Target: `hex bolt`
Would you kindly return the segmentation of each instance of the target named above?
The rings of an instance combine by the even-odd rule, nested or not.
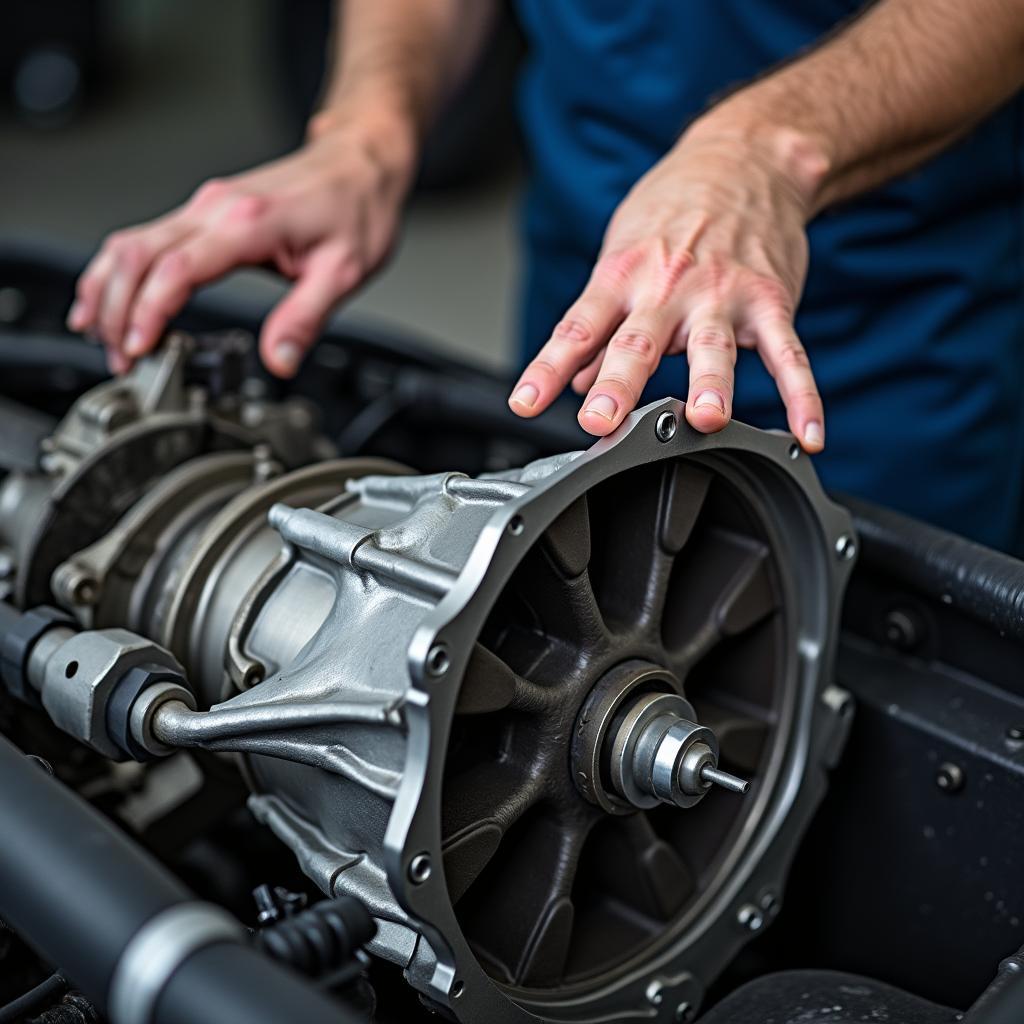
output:
[[[737,921],[742,928],[752,933],[757,933],[764,927],[764,917],[760,909],[752,903],[748,903],[741,906],[737,913]]]
[[[954,793],[963,788],[965,781],[965,776],[961,766],[951,762],[945,762],[938,767],[935,780],[938,787],[945,792]]]
[[[432,871],[431,861],[429,855],[425,853],[420,853],[412,858],[408,867],[408,876],[411,882],[416,885],[422,884],[430,878]]]
[[[857,550],[857,546],[855,541],[849,534],[843,534],[836,540],[835,549],[837,555],[841,560],[848,561],[852,560],[856,556]]]
[[[669,441],[675,436],[678,426],[678,422],[675,415],[669,411],[665,411],[658,416],[655,427],[655,432],[658,440],[664,443]]]
[[[429,674],[434,677],[439,677],[445,674],[450,666],[450,659],[446,645],[442,643],[438,643],[431,648],[426,659],[426,667]]]

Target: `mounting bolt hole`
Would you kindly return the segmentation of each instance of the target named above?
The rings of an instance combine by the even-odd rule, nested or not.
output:
[[[427,671],[431,676],[438,677],[444,675],[448,670],[450,666],[450,659],[447,648],[444,644],[436,644],[430,650],[427,657],[426,664]]]
[[[655,431],[658,440],[662,442],[668,442],[673,438],[677,430],[678,424],[677,420],[674,414],[667,410],[659,415],[656,422]]]
[[[509,533],[514,536],[519,536],[524,532],[525,524],[522,516],[516,514],[509,522],[507,528]]]
[[[788,453],[789,460],[794,460],[798,459],[801,450],[799,445],[794,442],[789,446]]]
[[[72,660],[67,665],[65,669],[65,674],[66,678],[71,679],[77,674],[79,667],[78,661]]]
[[[689,1002],[681,1002],[676,1006],[675,1013],[675,1020],[681,1024],[686,1024],[694,1019],[694,1012],[693,1008]]]
[[[459,999],[463,995],[465,988],[464,983],[460,980],[456,980],[452,985],[450,991],[450,997],[453,999]]]
[[[415,856],[410,862],[408,868],[408,877],[413,884],[420,885],[427,881],[431,877],[432,867],[430,857],[426,853],[422,853]]]
[[[846,561],[852,560],[855,556],[857,552],[856,542],[851,536],[844,534],[837,539],[835,547],[836,552],[839,558]]]

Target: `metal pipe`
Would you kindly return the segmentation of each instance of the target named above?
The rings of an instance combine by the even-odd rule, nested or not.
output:
[[[114,1024],[221,1024],[228,1019],[262,1024],[299,1019],[308,1024],[339,1024],[357,1019],[302,978],[244,943],[245,930],[220,908],[196,900],[182,884],[99,813],[0,736],[0,819],[4,824],[4,838],[0,846],[0,916],[48,962],[55,965],[92,999],[106,1009]]]

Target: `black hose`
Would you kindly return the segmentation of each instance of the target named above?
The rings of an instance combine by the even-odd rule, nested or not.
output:
[[[1024,562],[936,527],[862,500],[843,495],[834,495],[835,499],[851,510],[861,542],[861,561],[930,597],[952,604],[995,631],[1024,640]]]
[[[8,739],[0,737],[0,820],[3,824],[3,840],[0,844],[0,917],[26,940],[48,963],[59,965],[63,974],[102,1008],[106,1007],[112,978],[133,938],[158,915],[184,903],[195,904],[195,898],[179,881],[88,804],[22,754]],[[356,1019],[343,1007],[316,990],[309,982],[247,945],[220,938],[191,952],[171,973],[149,1018],[152,1024],[221,1024],[236,1020],[254,1024],[273,1024],[285,1020],[300,1020],[307,1024],[339,1024]]]
[[[62,996],[68,987],[67,982],[58,972],[51,976],[21,996],[0,1008],[0,1024],[14,1024],[44,1009],[50,1003]]]

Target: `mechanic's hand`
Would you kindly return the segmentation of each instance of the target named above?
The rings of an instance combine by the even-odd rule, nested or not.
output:
[[[792,323],[806,273],[808,247],[805,233],[808,205],[794,175],[780,173],[776,163],[734,138],[700,128],[685,135],[674,149],[633,187],[609,223],[599,260],[585,289],[521,377],[508,404],[520,416],[534,416],[544,410],[571,380],[573,390],[586,397],[578,420],[590,434],[605,435],[617,427],[636,404],[663,356],[686,351],[690,368],[686,418],[698,430],[709,433],[723,428],[731,416],[737,346],[757,349],[786,404],[790,428],[809,452],[820,451],[824,441],[823,407],[804,351]]]
[[[410,184],[414,162],[412,146],[402,147],[400,133],[363,124],[332,126],[292,155],[229,179],[208,181],[180,208],[156,220],[109,235],[81,277],[67,323],[72,330],[91,332],[105,343],[112,372],[125,372],[136,358],[151,350],[194,289],[240,266],[270,264],[296,283],[265,320],[260,337],[260,354],[270,371],[285,378],[294,375],[335,303],[351,291],[384,261],[393,241],[401,205]]]

